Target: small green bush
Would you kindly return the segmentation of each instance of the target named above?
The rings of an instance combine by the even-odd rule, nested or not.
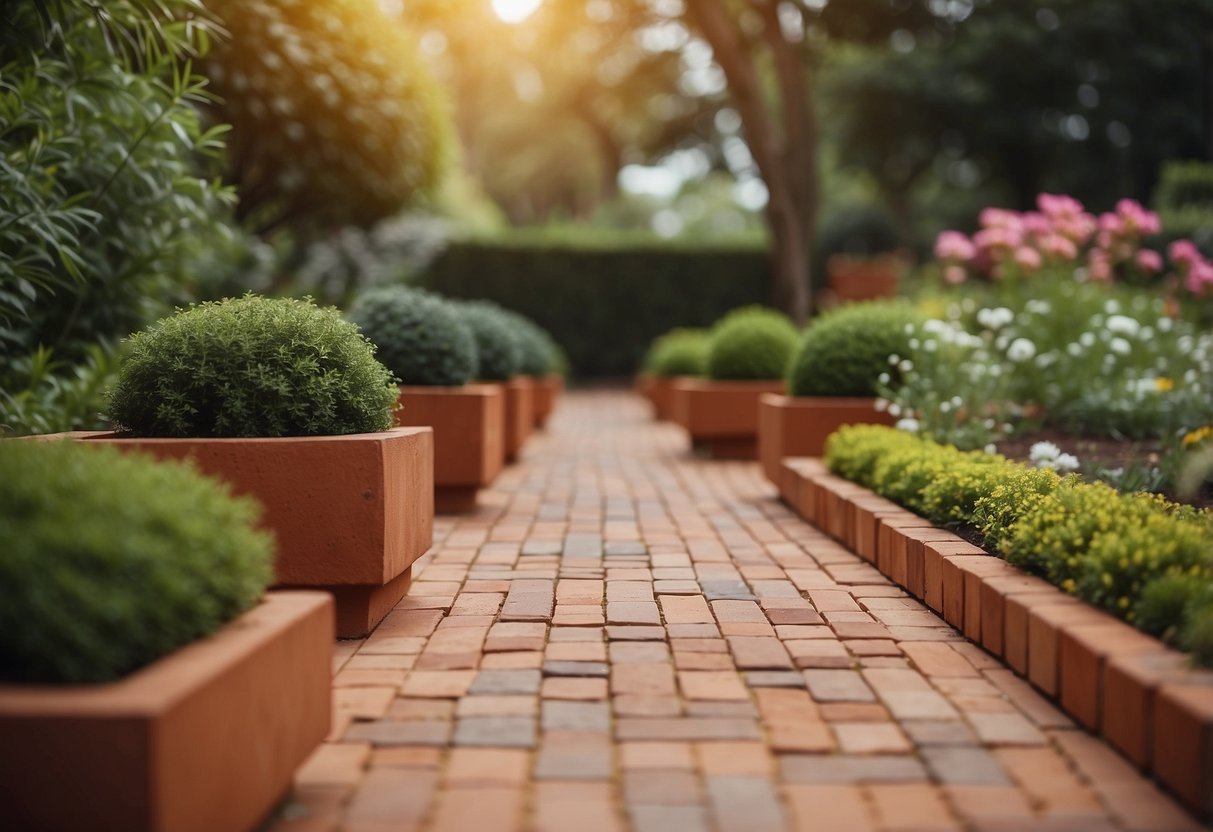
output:
[[[896,374],[888,359],[892,355],[905,356],[909,351],[908,325],[918,322],[921,316],[910,305],[900,302],[874,301],[843,306],[822,315],[806,329],[795,351],[788,374],[789,390],[792,396],[875,396],[879,376],[883,373]]]
[[[1208,543],[1213,537],[1213,515],[1145,493],[1123,495],[1104,485],[1083,483],[1077,476],[1063,477],[991,454],[965,452],[883,426],[858,425],[841,428],[827,439],[826,460],[830,471],[859,483],[940,523],[964,523],[978,528],[986,548],[1001,551],[1008,561],[1041,575],[1059,587],[1191,652],[1197,662],[1213,665],[1213,566]]]
[[[90,683],[114,680],[214,631],[256,603],[270,579],[274,545],[271,535],[254,529],[260,508],[250,499],[233,497],[227,486],[198,474],[190,464],[157,462],[108,447],[89,447],[87,443],[0,441],[0,602],[0,681],[48,683]]]
[[[439,386],[462,386],[478,374],[478,358],[475,340],[462,315],[445,300],[426,291],[397,286],[390,286],[371,290],[360,295],[351,306],[347,315],[378,348],[377,357],[406,385]]]
[[[503,308],[488,301],[468,301],[459,303],[456,307],[471,331],[476,343],[479,360],[479,379],[486,381],[507,381],[522,372],[523,349],[512,329],[510,321],[502,314]]]
[[[644,362],[644,369],[655,376],[664,377],[690,376],[697,377],[705,375],[709,345],[709,335],[706,329],[677,328],[655,339]]]
[[[374,346],[334,309],[317,307],[309,301],[248,297],[191,306],[129,338],[128,351],[110,395],[110,417],[120,431],[146,437],[260,437],[333,435],[378,432],[390,428],[398,392],[390,372],[374,358]]]
[[[773,310],[757,306],[751,306],[732,311],[718,322],[711,330],[707,362],[707,376],[715,380],[762,380],[783,378],[797,338],[797,330],[786,316]]]
[[[541,378],[555,371],[556,367],[556,354],[554,350],[555,344],[548,333],[528,318],[514,311],[502,308],[500,312],[510,327],[519,347],[520,362],[519,374],[535,378]]]

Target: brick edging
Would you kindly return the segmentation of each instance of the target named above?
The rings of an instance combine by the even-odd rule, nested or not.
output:
[[[784,458],[778,485],[781,497],[801,517],[843,543],[1047,695],[1087,730],[1100,735],[1140,770],[1151,775],[1201,817],[1213,817],[1213,672],[1192,669],[1183,655],[1129,625],[1081,601],[863,487],[829,473],[821,460],[814,458]]]

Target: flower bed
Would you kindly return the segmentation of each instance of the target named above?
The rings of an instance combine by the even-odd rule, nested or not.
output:
[[[852,481],[831,474],[818,458],[785,458],[780,494],[798,513],[857,552],[975,642],[1004,661],[1093,732],[1097,732],[1143,771],[1151,773],[1198,814],[1213,817],[1213,672],[1193,669],[1188,658],[1109,614],[1088,606],[1045,580],[1026,573],[953,532]],[[849,432],[898,436],[894,430],[866,426],[844,429]],[[992,472],[1005,467],[1026,468],[997,460],[988,465]],[[907,442],[927,445],[906,435]]]

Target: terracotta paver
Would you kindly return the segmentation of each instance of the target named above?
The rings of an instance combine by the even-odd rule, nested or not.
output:
[[[862,560],[784,508],[755,463],[694,459],[679,428],[652,422],[640,400],[620,392],[573,393],[470,515],[437,518],[434,548],[416,565],[411,592],[368,639],[338,643],[334,657],[334,727],[327,742],[298,773],[294,792],[269,830],[613,832],[690,832],[922,830],[1189,830],[1201,826],[1107,746],[1083,732],[1032,687]]]

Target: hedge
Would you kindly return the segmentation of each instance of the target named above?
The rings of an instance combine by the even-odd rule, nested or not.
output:
[[[707,327],[736,306],[771,303],[771,276],[767,252],[759,246],[723,246],[633,242],[617,247],[574,241],[521,238],[508,240],[473,240],[453,242],[419,279],[421,286],[455,298],[487,298],[527,316],[548,331],[567,352],[575,376],[624,376],[633,374],[653,339],[675,327]]]
[[[1068,592],[1190,652],[1199,663],[1213,666],[1213,559],[1208,542],[1213,538],[1213,515],[1145,493],[1121,494],[1103,484],[1087,484],[1076,476],[1065,477],[980,451],[965,452],[883,426],[846,426],[827,440],[826,462],[832,472],[865,486],[939,524],[967,527],[1007,561],[1044,578]]]

